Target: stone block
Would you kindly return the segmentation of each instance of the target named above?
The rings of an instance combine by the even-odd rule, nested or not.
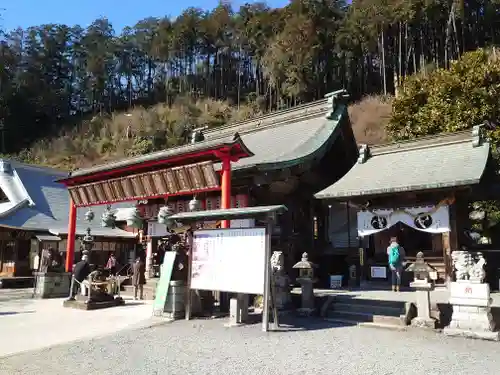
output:
[[[462,313],[479,313],[480,309],[479,311],[480,307],[478,306],[463,306],[457,305],[459,306],[453,306],[453,310]]]
[[[68,297],[70,289],[71,281],[71,273],[40,272],[34,272],[35,281],[34,296],[37,298],[57,298]]]
[[[237,326],[239,325],[241,321],[240,314],[241,310],[240,309],[240,303],[241,301],[237,298],[232,298],[231,297],[230,302],[229,321],[227,325],[228,326]]]
[[[435,329],[436,327],[436,320],[432,318],[423,318],[419,316],[413,319],[412,318],[411,325],[412,327],[430,329]]]
[[[446,327],[443,331],[444,334],[448,336],[464,337],[469,338],[488,340],[495,341],[500,341],[500,332],[488,332],[472,331],[460,329],[456,329],[451,327]]]
[[[454,305],[484,306],[490,306],[491,302],[489,284],[482,283],[484,284],[473,283],[466,281],[462,281],[458,282],[454,282],[450,283],[450,302]]]

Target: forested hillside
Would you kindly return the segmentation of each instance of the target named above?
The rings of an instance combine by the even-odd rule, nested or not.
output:
[[[22,155],[37,162],[42,152],[58,152],[63,159],[54,163],[74,166],[78,155],[90,154],[89,163],[107,154],[110,158],[116,153],[140,153],[182,142],[182,133],[191,126],[208,123],[212,125],[320,98],[327,92],[344,87],[356,101],[366,95],[394,93],[395,83],[414,73],[427,74],[437,68],[445,68],[465,52],[497,43],[500,39],[500,0],[353,0],[349,6],[343,0],[292,0],[286,8],[272,9],[262,3],[253,3],[234,10],[226,1],[213,10],[187,9],[178,17],[148,18],[119,32],[105,19],[99,19],[85,29],[77,25],[41,25],[22,30],[4,30],[0,47],[0,114],[2,134],[0,152],[16,153],[25,148]],[[117,131],[125,140],[117,151]],[[55,137],[61,134],[58,139],[39,142],[40,138]],[[36,141],[37,155],[30,148]],[[65,151],[61,156],[54,144]]]

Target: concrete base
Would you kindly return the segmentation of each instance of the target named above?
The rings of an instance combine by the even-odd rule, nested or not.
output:
[[[428,329],[435,329],[437,324],[436,320],[432,318],[427,318],[417,317],[413,319],[412,318],[411,325],[412,327]]]
[[[500,332],[492,332],[464,330],[460,329],[446,327],[443,329],[443,333],[448,336],[461,337],[469,338],[486,340],[495,341],[500,341]]]
[[[107,308],[112,307],[120,306],[125,304],[124,300],[120,298],[117,298],[111,301],[95,302],[92,301],[88,303],[86,301],[76,300],[65,300],[62,305],[65,307],[83,310],[94,310]]]
[[[71,282],[71,273],[40,272],[34,272],[35,281],[34,296],[36,298],[58,298],[67,297],[69,294]]]

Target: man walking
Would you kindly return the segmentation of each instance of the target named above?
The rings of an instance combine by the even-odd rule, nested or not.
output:
[[[403,271],[403,267],[405,260],[405,253],[403,247],[399,245],[397,237],[391,237],[390,244],[387,249],[389,269],[391,270],[392,288],[393,291],[400,291],[401,280],[401,276]]]

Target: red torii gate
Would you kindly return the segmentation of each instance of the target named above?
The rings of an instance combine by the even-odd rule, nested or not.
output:
[[[231,162],[235,162],[242,158],[254,156],[252,152],[246,147],[238,133],[231,137],[227,137],[194,143],[98,166],[77,170],[69,173],[68,177],[57,181],[65,185],[69,189],[70,199],[66,264],[66,271],[70,273],[74,261],[76,220],[77,207],[111,204],[121,202],[160,198],[167,198],[173,196],[188,195],[221,190],[221,209],[227,209],[231,207]],[[222,228],[229,228],[229,221],[222,221]],[[215,170],[214,163],[221,163],[220,171]],[[222,176],[219,182],[218,173]]]

